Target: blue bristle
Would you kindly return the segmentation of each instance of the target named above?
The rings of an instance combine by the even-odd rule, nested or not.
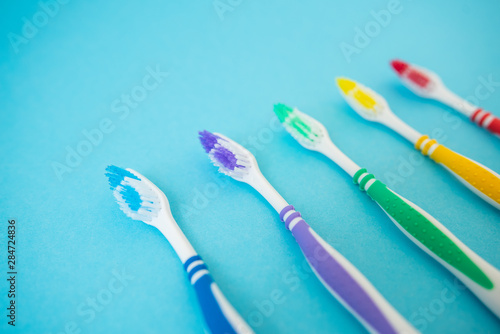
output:
[[[127,170],[111,165],[106,168],[105,175],[108,177],[110,185],[116,200],[119,205],[121,210],[130,218],[151,224],[158,215],[162,208],[161,201],[157,194],[150,184],[150,181],[143,177],[138,173],[132,170]]]
[[[109,165],[106,169],[106,173],[105,174],[108,178],[110,186],[112,190],[115,190],[118,185],[122,182],[125,177],[128,177],[133,179],[140,180],[140,179],[133,174],[126,170],[122,168],[113,165]]]
[[[129,185],[123,185],[122,183],[126,177],[141,181],[138,177],[132,173],[122,168],[112,165],[111,165],[106,168],[106,172],[105,174],[108,178],[111,189],[115,191],[118,186],[121,185],[120,193],[124,200],[127,204],[131,210],[136,212],[140,209],[142,205],[142,201],[140,195],[135,188]]]
[[[142,204],[143,201],[141,200],[140,195],[136,190],[136,189],[128,185],[124,186],[123,186],[120,192],[122,195],[124,200],[128,205],[131,210],[136,212],[141,208]]]

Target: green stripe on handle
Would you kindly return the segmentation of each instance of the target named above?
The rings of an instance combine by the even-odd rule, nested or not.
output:
[[[444,233],[422,214],[407,203],[380,181],[376,179],[369,187],[367,191],[368,195],[382,207],[400,226],[421,243],[430,251],[465,275],[473,281],[484,288],[489,290],[493,289],[494,285],[485,273]],[[361,168],[353,177],[355,183],[360,184],[360,188],[363,192],[368,181],[374,178],[372,174],[365,175],[362,180],[358,180],[360,176],[367,172],[365,168]]]

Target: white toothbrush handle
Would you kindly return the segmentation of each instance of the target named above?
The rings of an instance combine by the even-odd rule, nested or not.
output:
[[[442,85],[434,95],[435,99],[447,105],[461,113],[470,119],[474,123],[490,132],[500,138],[500,118],[483,109],[472,104],[468,101],[457,95]]]

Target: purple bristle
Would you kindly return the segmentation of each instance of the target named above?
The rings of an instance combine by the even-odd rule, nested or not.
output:
[[[204,131],[199,131],[199,138],[202,145],[207,154],[211,149],[214,148],[215,144],[216,144],[219,137],[206,130],[202,130]]]
[[[224,147],[220,146],[213,151],[213,157],[226,168],[232,170],[236,168],[243,168],[245,167],[237,164],[237,159],[234,154],[234,153]]]

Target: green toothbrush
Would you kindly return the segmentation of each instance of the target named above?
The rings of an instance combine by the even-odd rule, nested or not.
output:
[[[451,272],[467,286],[496,316],[500,318],[500,272],[466,246],[439,222],[433,217],[422,209],[408,200],[397,194],[372,175],[367,172],[365,168],[361,168],[335,146],[331,140],[325,127],[318,121],[296,109],[291,108],[283,104],[277,104],[274,108],[275,113],[285,128],[299,144],[308,149],[322,153],[338,165],[352,177],[354,182],[376,202],[407,237]]]

